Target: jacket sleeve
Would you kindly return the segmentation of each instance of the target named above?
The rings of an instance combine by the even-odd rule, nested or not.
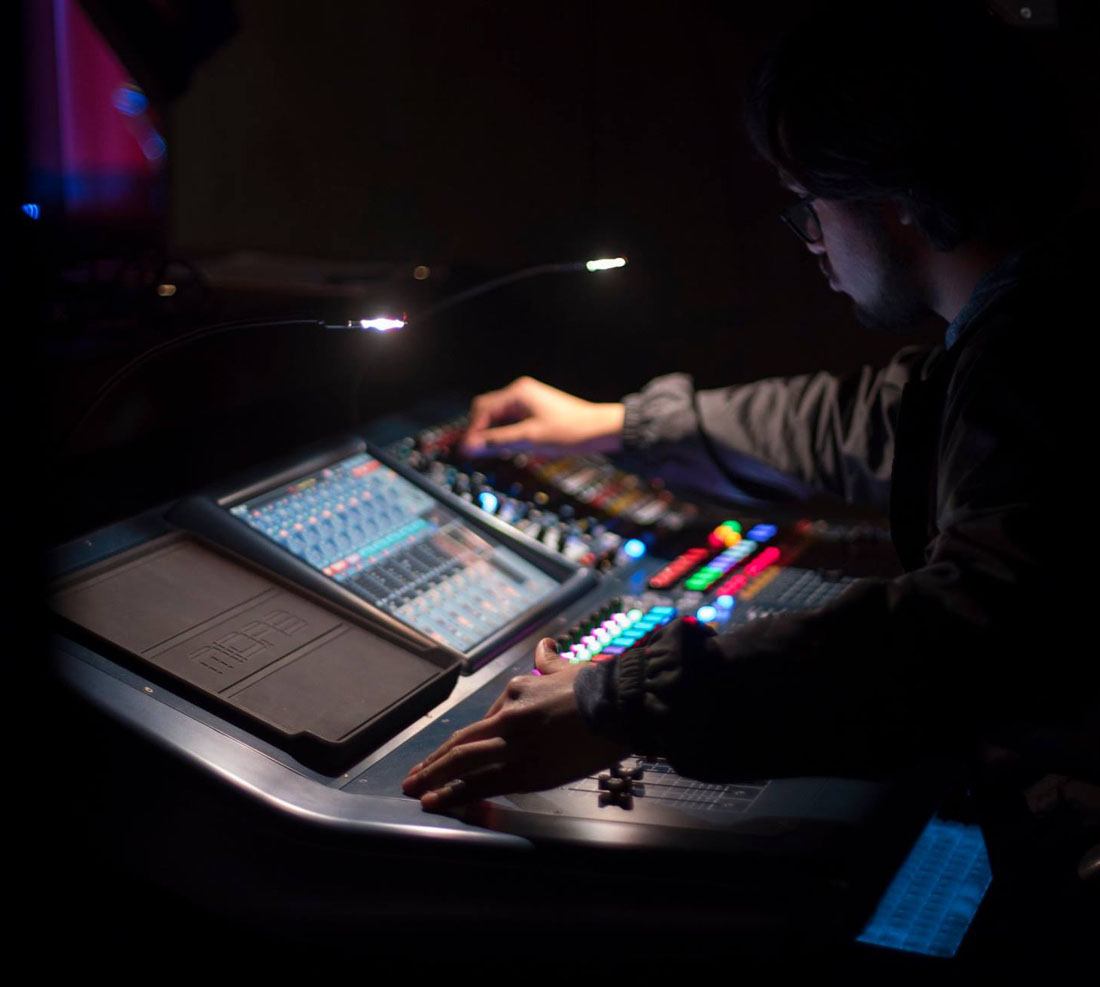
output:
[[[1050,481],[1051,441],[1057,430],[1056,380],[1043,387],[1029,348],[1004,340],[989,348],[969,347],[951,375],[939,431],[935,529],[920,567],[893,580],[859,580],[833,604],[817,609],[759,619],[721,636],[685,618],[668,624],[645,649],[631,649],[615,661],[585,669],[576,681],[581,712],[599,731],[630,742],[639,752],[665,755],[681,773],[705,779],[815,774],[879,777],[921,756],[970,752],[981,738],[1023,735],[1038,725],[1067,720],[1074,705],[1093,701],[1098,663],[1084,660],[1071,639],[1072,620],[1059,603],[1062,544]],[[785,461],[816,471],[821,457],[802,452]]]
[[[805,500],[815,492],[825,492],[849,501],[881,506],[887,503],[897,410],[903,386],[929,358],[930,350],[912,346],[898,353],[887,366],[876,370],[866,366],[847,377],[824,373],[771,379],[714,390],[695,391],[690,375],[672,374],[656,378],[640,392],[624,397],[623,465],[645,475],[658,475],[671,484],[722,497],[755,500]]]

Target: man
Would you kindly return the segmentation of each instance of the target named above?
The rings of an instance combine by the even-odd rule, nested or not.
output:
[[[1039,77],[1029,72],[1014,43],[978,2],[831,3],[772,55],[752,81],[748,125],[757,146],[798,200],[783,217],[818,260],[832,290],[847,293],[868,325],[898,327],[932,311],[948,322],[943,348],[902,351],[887,368],[842,379],[821,374],[696,393],[684,374],[660,378],[620,404],[592,404],[527,378],[474,401],[467,444],[473,452],[494,448],[623,452],[641,469],[716,492],[749,486],[791,495],[815,489],[890,508],[894,541],[906,573],[897,579],[860,581],[830,607],[753,622],[721,638],[689,618],[672,622],[650,645],[598,666],[566,665],[544,639],[534,655],[541,676],[513,680],[482,721],[460,731],[409,775],[405,790],[434,811],[495,794],[553,786],[599,769],[630,751],[667,756],[680,773],[704,779],[815,774],[884,777],[927,756],[968,762],[1006,830],[1016,826],[1026,792],[1046,776],[1083,780],[1084,803],[1061,850],[1076,862],[1095,835],[1087,804],[1100,773],[1094,758],[1096,663],[1079,658],[1058,575],[1063,542],[1051,527],[1066,493],[1052,481],[1051,464],[1072,462],[1056,447],[1069,422],[1057,370],[1042,359],[1050,339],[1065,354],[1093,258],[1095,230],[1065,222],[1078,181],[1065,123]]]

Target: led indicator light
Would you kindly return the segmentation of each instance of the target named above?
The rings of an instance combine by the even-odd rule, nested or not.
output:
[[[641,559],[646,553],[646,546],[640,539],[632,538],[626,541],[623,546],[623,550],[627,556],[633,559]]]
[[[700,622],[707,623],[715,620],[718,615],[717,609],[711,605],[705,605],[698,608],[696,612],[696,617]]]

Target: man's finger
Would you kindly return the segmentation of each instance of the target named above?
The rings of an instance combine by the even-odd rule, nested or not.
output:
[[[506,756],[508,744],[502,737],[493,737],[457,746],[438,759],[426,764],[421,771],[409,775],[403,783],[402,787],[405,794],[418,797],[428,791],[439,788],[448,783],[499,762]]]
[[[550,638],[543,638],[537,645],[535,653],[535,669],[542,675],[554,674],[563,670],[567,667],[568,663],[558,655],[556,642]]]
[[[531,418],[508,425],[504,425],[468,432],[465,441],[467,448],[473,450],[480,448],[522,450],[530,447],[538,439],[535,433],[537,428]]]
[[[470,803],[481,799],[516,791],[518,782],[513,768],[505,764],[497,763],[488,766],[473,774],[450,782],[437,788],[424,792],[420,797],[422,807],[428,811],[441,811]]]
[[[493,420],[502,416],[514,402],[513,396],[509,393],[509,389],[505,388],[480,395],[473,399],[469,414],[469,432],[478,431],[491,425]]]
[[[490,426],[494,421],[513,419],[526,416],[530,411],[522,395],[524,389],[520,381],[515,381],[505,387],[494,391],[487,392],[474,398],[470,407],[468,431],[475,432]]]
[[[409,771],[409,775],[423,771],[427,766],[442,758],[455,747],[494,736],[497,732],[497,724],[491,721],[488,713],[484,718],[457,731],[421,762],[413,766]]]

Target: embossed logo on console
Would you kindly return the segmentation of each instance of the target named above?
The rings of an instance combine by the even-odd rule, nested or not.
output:
[[[306,620],[286,610],[273,610],[261,620],[251,620],[242,628],[228,632],[188,655],[188,659],[218,674],[234,670],[264,654],[270,647],[283,645],[286,640],[309,626]]]

